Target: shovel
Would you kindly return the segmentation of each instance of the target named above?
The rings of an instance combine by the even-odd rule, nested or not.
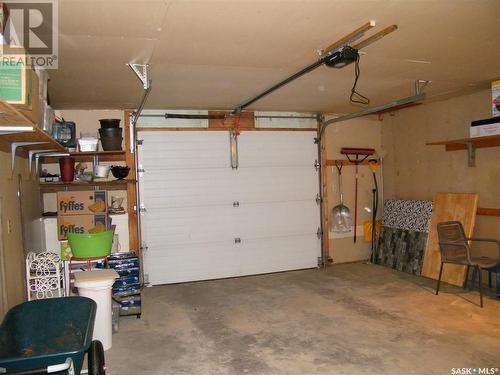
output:
[[[345,233],[350,231],[352,226],[352,221],[350,212],[349,208],[343,205],[343,201],[342,182],[341,172],[343,164],[341,162],[339,167],[336,161],[335,163],[338,173],[339,197],[339,204],[332,208],[330,216],[330,227],[333,232]]]

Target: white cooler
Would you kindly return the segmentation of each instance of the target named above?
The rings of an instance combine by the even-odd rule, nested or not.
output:
[[[96,302],[97,306],[93,335],[93,339],[101,341],[105,351],[112,347],[112,304],[111,289],[114,282],[119,276],[115,270],[111,269],[104,269],[102,270],[95,270],[75,273],[75,285],[78,289],[78,294],[92,299]]]

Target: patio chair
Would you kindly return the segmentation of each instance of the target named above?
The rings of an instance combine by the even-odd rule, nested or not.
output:
[[[462,224],[458,221],[448,221],[437,224],[438,239],[441,256],[441,263],[438,281],[436,291],[436,295],[438,295],[444,263],[463,265],[467,267],[464,285],[465,290],[470,267],[476,268],[479,278],[479,282],[480,306],[483,307],[483,303],[481,269],[487,269],[500,265],[500,241],[494,239],[474,238],[466,237]],[[497,252],[496,257],[490,257],[479,255],[474,255],[469,245],[469,241],[496,243],[497,247]]]

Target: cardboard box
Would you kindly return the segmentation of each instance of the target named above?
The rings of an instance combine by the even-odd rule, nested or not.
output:
[[[489,119],[480,120],[471,122],[470,131],[470,137],[472,138],[477,137],[481,137],[495,135],[500,135],[500,116],[498,117],[493,117]]]
[[[24,61],[24,55],[4,55],[9,58],[0,60],[0,99],[1,99],[10,104],[20,105],[24,107],[31,105],[30,100],[31,78],[30,69],[26,69],[23,63],[19,63],[19,61]]]
[[[107,225],[107,214],[97,214],[95,215],[58,215],[57,223],[58,225],[58,240],[66,240],[68,232],[77,233],[89,233],[90,230],[100,226],[104,230]]]
[[[492,115],[493,117],[498,116],[500,116],[500,80],[497,80],[492,82]]]
[[[62,191],[57,193],[57,211],[58,215],[90,215],[107,212],[107,204],[106,191],[101,191],[90,190],[86,191]]]

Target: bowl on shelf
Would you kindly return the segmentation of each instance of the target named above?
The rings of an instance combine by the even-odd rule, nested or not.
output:
[[[118,179],[124,179],[128,176],[130,169],[128,166],[111,166],[111,172],[114,177]]]
[[[93,172],[87,171],[88,172],[84,172],[78,176],[78,179],[82,181],[91,182],[92,182],[94,177]]]
[[[99,120],[101,128],[118,128],[120,124],[121,119],[101,119]]]

